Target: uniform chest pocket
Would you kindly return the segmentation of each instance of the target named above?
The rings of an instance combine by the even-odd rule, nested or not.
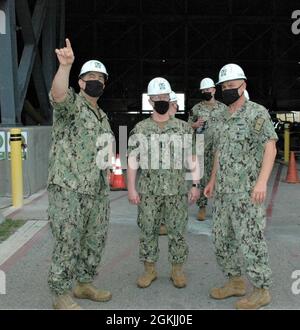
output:
[[[78,124],[82,126],[84,128],[90,130],[95,130],[97,126],[97,119],[94,114],[90,113],[87,113],[87,111],[82,111],[79,116],[79,122]]]
[[[235,141],[243,141],[247,139],[248,135],[248,130],[246,125],[238,124],[240,125],[236,125],[235,129],[231,132],[231,139]]]

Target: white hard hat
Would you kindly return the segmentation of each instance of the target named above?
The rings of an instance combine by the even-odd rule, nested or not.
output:
[[[243,79],[247,79],[242,68],[238,65],[234,64],[228,64],[224,66],[223,66],[219,73],[219,80],[217,84],[219,84],[227,81]]]
[[[247,90],[244,90],[244,94],[245,98],[249,101],[250,99],[249,94]]]
[[[170,102],[176,102],[177,101],[177,97],[175,92],[171,91],[170,96]]]
[[[159,77],[158,77],[151,80],[148,85],[147,93],[149,96],[153,95],[170,94],[171,92],[171,87],[169,83],[166,79]]]
[[[200,85],[200,90],[206,89],[210,88],[215,87],[214,81],[210,78],[205,78],[201,80]]]
[[[106,76],[106,80],[108,78],[108,74],[104,64],[99,61],[95,60],[90,60],[83,64],[83,65],[80,72],[79,77],[82,76],[82,75],[92,71],[94,72],[98,72],[102,73]]]

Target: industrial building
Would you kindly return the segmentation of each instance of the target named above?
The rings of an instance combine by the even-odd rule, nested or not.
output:
[[[52,309],[51,296],[47,283],[53,245],[47,210],[48,206],[47,183],[54,111],[48,96],[60,62],[54,50],[66,47],[66,37],[70,40],[75,58],[70,75],[69,85],[79,92],[78,77],[83,64],[89,60],[98,60],[105,64],[108,74],[103,95],[97,103],[106,114],[116,141],[114,154],[119,155],[125,182],[127,177],[127,146],[129,134],[136,124],[150,116],[152,112],[148,102],[147,85],[154,77],[163,77],[169,82],[179,101],[179,109],[175,117],[187,122],[192,108],[201,100],[200,81],[207,76],[218,82],[220,69],[229,62],[239,65],[245,72],[250,100],[267,108],[278,138],[276,160],[269,180],[265,204],[267,219],[265,233],[273,276],[273,283],[270,289],[273,301],[264,309],[300,309],[300,186],[299,182],[300,136],[300,5],[298,0],[242,0],[164,0],[109,0],[0,0],[0,228],[7,221],[23,220],[22,225],[2,240],[0,234],[0,309]],[[177,290],[169,279],[168,251],[168,236],[159,237],[160,258],[157,263],[158,278],[149,288],[140,290],[134,282],[141,271],[138,252],[140,230],[137,224],[137,207],[129,203],[127,188],[117,189],[111,188],[109,195],[111,213],[107,241],[96,283],[111,290],[113,298],[104,305],[85,300],[80,304],[87,309],[125,309],[165,310],[234,309],[235,298],[219,301],[209,298],[209,289],[225,280],[216,262],[212,237],[213,219],[213,201],[208,202],[206,221],[197,221],[197,204],[189,205],[186,238],[190,250],[185,269],[188,280],[187,287]],[[22,136],[22,174],[21,203],[14,205],[11,143],[14,137],[11,129],[20,129]],[[222,103],[221,86],[216,86],[216,99]]]

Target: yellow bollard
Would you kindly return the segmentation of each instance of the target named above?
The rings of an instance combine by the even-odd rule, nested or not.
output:
[[[11,149],[11,177],[12,197],[13,207],[23,207],[23,181],[22,158],[22,148],[21,146],[22,142],[21,129],[15,128],[10,130],[10,141],[9,141]]]
[[[289,124],[287,123],[285,124],[284,125],[284,162],[287,163],[289,162],[290,146],[290,135]]]

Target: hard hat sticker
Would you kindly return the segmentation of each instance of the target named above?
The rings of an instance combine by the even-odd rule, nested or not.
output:
[[[162,91],[162,89],[166,89],[165,83],[159,83],[159,87]]]
[[[223,69],[221,72],[221,76],[225,76],[227,72],[227,69]]]

